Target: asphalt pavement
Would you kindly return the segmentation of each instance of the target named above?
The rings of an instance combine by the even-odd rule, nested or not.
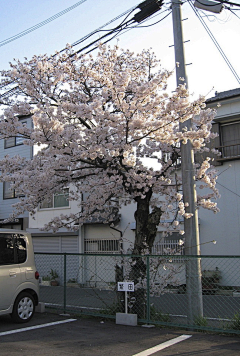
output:
[[[0,317],[0,356],[68,356],[72,355],[77,356],[146,356],[150,355],[161,356],[171,356],[175,355],[184,356],[204,355],[205,356],[223,356],[227,355],[236,356],[240,356],[240,336],[223,335],[193,332],[177,329],[168,329],[157,327],[152,327],[116,325],[115,321],[96,318],[77,318],[73,315],[62,315],[47,313],[40,314],[36,313],[34,317],[29,323],[23,324],[14,324],[9,316],[4,316]]]

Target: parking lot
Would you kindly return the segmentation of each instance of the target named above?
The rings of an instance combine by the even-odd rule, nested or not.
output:
[[[64,316],[55,314],[47,313],[40,314],[36,313],[32,321],[26,324],[21,325],[13,323],[9,316],[4,316],[0,317],[0,356],[13,356],[17,355],[26,356],[64,356],[68,355],[95,356],[135,356],[162,355],[167,356],[178,355],[182,356],[203,355],[214,355],[218,356],[227,355],[236,356],[240,354],[240,336],[220,335],[192,332],[184,330],[167,329],[156,327],[150,328],[139,326],[134,327],[122,325],[116,325],[113,320],[103,320],[96,318],[76,318],[70,314]]]

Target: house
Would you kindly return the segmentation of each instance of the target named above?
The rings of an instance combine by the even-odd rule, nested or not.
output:
[[[218,205],[220,212],[215,215],[204,209],[199,209],[201,251],[202,255],[240,255],[240,88],[236,89],[218,93],[216,92],[215,96],[206,101],[207,107],[216,109],[217,113],[213,125],[213,130],[219,134],[211,144],[212,148],[218,148],[221,153],[221,156],[216,157],[214,163],[218,172],[217,187],[220,193],[221,197],[218,201]],[[207,242],[216,240],[216,245]]]
[[[6,182],[0,184],[0,227],[2,228],[21,229],[25,230],[29,226],[28,217],[28,212],[26,212],[13,221],[6,222],[3,220],[7,219],[12,212],[12,205],[16,202],[18,198],[18,194],[15,190],[11,189],[10,183]],[[11,137],[9,138],[0,140],[0,159],[4,158],[7,155],[12,156],[19,155],[23,157],[29,158],[33,157],[33,147],[27,146],[23,144],[23,137]],[[23,116],[19,119],[23,124],[30,128],[32,124],[32,119],[28,116]]]

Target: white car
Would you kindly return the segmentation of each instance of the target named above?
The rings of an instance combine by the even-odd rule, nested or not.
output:
[[[32,241],[31,234],[21,230],[0,229],[0,315],[9,314],[11,315],[14,321],[23,323],[28,321],[33,317],[39,298],[39,275],[36,269]]]

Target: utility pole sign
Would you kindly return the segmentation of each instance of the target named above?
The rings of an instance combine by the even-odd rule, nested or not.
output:
[[[117,289],[120,292],[124,292],[125,296],[125,313],[116,313],[116,324],[128,325],[135,326],[137,325],[137,314],[134,314],[128,313],[128,292],[134,292],[134,282],[129,282],[123,281],[125,282],[118,282]]]
[[[125,292],[125,314],[129,313],[128,312],[128,298],[127,293],[130,292],[134,292],[134,282],[118,282],[118,291]]]

